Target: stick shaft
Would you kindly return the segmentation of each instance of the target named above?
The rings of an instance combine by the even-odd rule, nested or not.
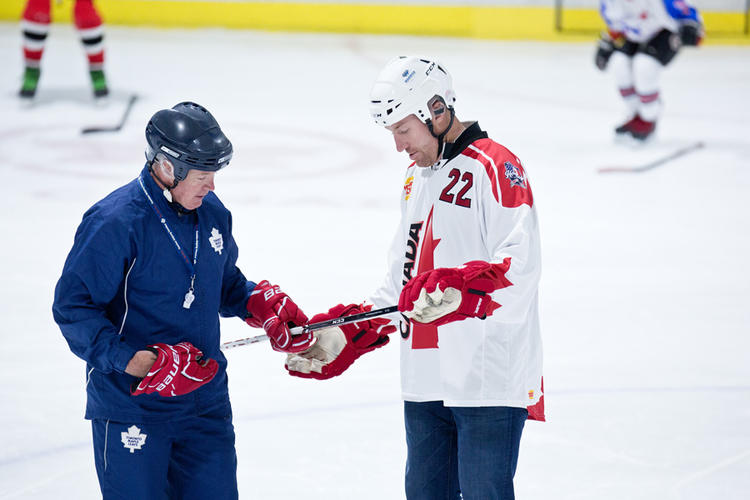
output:
[[[382,316],[396,312],[398,312],[398,306],[394,306],[384,307],[386,308],[375,309],[365,312],[332,319],[325,321],[298,327],[295,327],[290,330],[293,336],[303,333],[305,331],[312,331],[329,327],[352,323],[363,320]]]
[[[670,161],[678,158],[687,154],[704,146],[702,142],[697,142],[681,149],[676,151],[670,155],[664,157],[642,166],[635,171],[641,172],[649,170],[655,168],[664,164]]]
[[[297,335],[305,331],[312,331],[330,327],[342,325],[382,316],[396,312],[398,312],[398,306],[393,306],[377,309],[361,313],[347,316],[307,325],[293,328],[290,330],[293,335]],[[226,342],[221,345],[221,350],[224,351],[234,348],[261,342],[268,340],[267,335],[258,335],[258,336]]]
[[[234,348],[252,344],[261,342],[266,341],[269,339],[266,335],[259,335],[257,336],[226,342],[221,345],[220,348],[223,351]]]
[[[679,149],[668,155],[641,166],[630,167],[620,166],[598,168],[599,173],[639,173],[648,171],[704,147],[706,145],[702,142],[697,142]]]

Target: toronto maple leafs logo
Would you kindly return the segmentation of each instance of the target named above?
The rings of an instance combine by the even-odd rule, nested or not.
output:
[[[518,167],[517,167],[507,160],[504,164],[505,172],[505,176],[510,182],[511,186],[518,186],[526,189],[526,180],[523,171]]]
[[[221,255],[223,248],[223,238],[220,232],[214,227],[211,232],[211,236],[209,237],[209,241],[212,247],[215,251]]]
[[[121,442],[123,443],[124,447],[130,450],[130,453],[134,453],[135,448],[136,449],[140,450],[145,443],[147,436],[146,434],[141,434],[140,430],[137,426],[133,425],[128,428],[127,432],[121,432]]]

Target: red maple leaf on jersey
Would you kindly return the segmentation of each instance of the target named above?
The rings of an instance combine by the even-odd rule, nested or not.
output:
[[[428,216],[417,268],[417,274],[434,269],[434,251],[440,240],[433,237],[433,205]],[[412,332],[412,349],[426,349],[438,347],[438,335],[437,326],[433,325],[426,325],[414,322],[411,322]]]

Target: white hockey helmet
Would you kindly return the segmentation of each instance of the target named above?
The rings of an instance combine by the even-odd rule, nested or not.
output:
[[[423,123],[428,123],[431,117],[428,103],[436,96],[440,96],[448,106],[452,107],[456,99],[451,76],[437,61],[413,56],[400,56],[391,60],[379,74],[370,93],[370,113],[376,124],[384,126],[389,126],[412,114],[416,115]]]

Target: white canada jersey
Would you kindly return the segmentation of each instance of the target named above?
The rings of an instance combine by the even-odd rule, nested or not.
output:
[[[699,15],[695,8],[686,0],[600,0],[600,12],[610,31],[623,33],[628,40],[638,43],[647,42],[661,31],[665,29],[673,32],[677,32],[682,21],[689,19],[701,23]]]
[[[512,285],[492,293],[492,299],[502,306],[485,320],[473,318],[436,327],[408,322],[404,317],[400,323],[402,396],[407,402],[442,401],[448,406],[493,406],[530,407],[530,418],[543,419],[542,386],[542,348],[539,325],[537,291],[541,266],[538,226],[531,188],[520,160],[506,148],[489,139],[475,122],[464,131],[455,144],[448,144],[453,153],[432,167],[422,168],[413,164],[407,169],[401,200],[401,223],[390,250],[389,259],[390,269],[383,284],[369,300],[378,308],[397,303],[403,285],[418,273],[441,267],[456,267],[473,260],[500,263],[509,258],[510,266],[506,276]]]

